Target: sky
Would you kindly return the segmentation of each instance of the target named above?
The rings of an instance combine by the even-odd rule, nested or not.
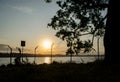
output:
[[[53,49],[53,53],[56,54],[65,54],[66,49],[66,45],[65,42],[56,37],[55,34],[56,33],[53,29],[49,28],[47,28],[47,24],[51,21],[51,19],[56,13],[59,8],[55,2],[57,0],[53,0],[51,3],[47,3],[43,0],[0,0],[0,44],[6,44],[12,47],[13,49],[13,51],[17,51],[16,48],[16,47],[20,47],[21,49],[21,45],[20,45],[22,40],[26,42],[26,47],[25,45],[24,49],[26,53],[34,53],[34,50],[36,46],[39,46],[37,50],[37,53],[45,54],[49,54],[50,53],[50,49],[45,48],[43,45],[45,41],[50,41],[48,42],[54,43]],[[100,39],[100,50],[102,54],[104,51],[103,43],[103,39]],[[96,44],[96,40],[95,43],[95,48],[97,47]]]

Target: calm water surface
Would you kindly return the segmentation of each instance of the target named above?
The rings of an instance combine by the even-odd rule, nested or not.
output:
[[[94,57],[72,57],[72,61],[76,63],[83,63],[92,62],[96,60],[98,58]],[[35,59],[35,63],[38,64],[48,63],[49,65],[51,62],[51,57],[36,57]],[[62,63],[66,63],[70,62],[70,57],[52,57],[52,61],[54,61]],[[10,63],[10,58],[8,57],[6,58],[0,58],[0,65],[4,65],[2,64],[6,65]],[[33,63],[34,61],[34,57],[26,57],[28,58],[24,57],[23,60],[26,61],[26,58],[29,63]],[[12,64],[14,64],[14,61],[15,57],[13,57],[12,60]]]

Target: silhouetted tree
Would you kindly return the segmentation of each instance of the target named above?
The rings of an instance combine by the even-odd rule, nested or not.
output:
[[[115,40],[117,44],[120,41],[116,39],[114,35],[118,35],[118,31],[113,27],[118,27],[119,25],[120,24],[116,22],[116,18],[117,20],[119,16],[117,8],[119,8],[115,5],[116,3],[116,1],[114,0],[62,0],[58,1],[57,0],[57,5],[58,4],[60,8],[57,12],[55,16],[53,17],[51,21],[48,25],[48,26],[54,28],[52,29],[57,30],[56,36],[67,42],[68,50],[70,50],[77,54],[78,54],[80,50],[84,48],[84,52],[90,51],[93,46],[94,37],[100,35],[98,36],[103,36],[104,34],[104,39],[105,55],[105,62],[118,62],[119,60],[118,54],[114,53],[119,51],[117,50],[119,49],[115,49],[116,45],[114,44]],[[86,41],[82,41],[80,36],[87,35],[90,34],[92,35],[92,40],[88,40],[86,43]],[[106,12],[106,15],[101,14],[108,9],[108,12]],[[105,32],[105,36],[104,33],[104,31]],[[87,46],[86,44],[87,42]],[[116,14],[113,14],[114,13]]]
[[[120,59],[119,58],[119,49],[120,43],[119,45],[120,41],[118,38],[120,37],[118,36],[119,34],[119,29],[118,31],[119,24],[118,20],[120,19],[120,12],[118,11],[119,9],[118,10],[119,2],[114,0],[109,0],[108,14],[107,19],[106,26],[105,30],[106,28],[105,33],[104,40],[105,54],[105,62],[110,63],[119,63]]]
[[[58,4],[60,8],[57,12],[57,14],[53,17],[51,21],[48,25],[48,26],[54,28],[52,29],[57,30],[56,36],[66,41],[68,49],[67,52],[71,54],[71,52],[77,54],[82,50],[84,49],[84,52],[88,52],[92,50],[94,38],[94,36],[101,35],[105,34],[104,33],[105,21],[106,16],[103,16],[102,13],[105,10],[107,1],[102,0],[96,1],[98,0],[67,0],[61,1],[57,1],[57,5]],[[92,35],[92,40],[84,41],[80,37],[85,35]],[[100,30],[98,34],[98,29]],[[99,6],[102,5],[101,7]]]

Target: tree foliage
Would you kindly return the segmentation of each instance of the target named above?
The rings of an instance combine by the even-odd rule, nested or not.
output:
[[[92,50],[93,48],[94,35],[95,36],[102,36],[104,35],[105,21],[106,18],[108,16],[106,15],[101,14],[106,10],[108,4],[108,0],[60,0],[56,2],[60,8],[56,13],[56,15],[52,18],[50,23],[47,25],[57,31],[56,34],[56,36],[63,40],[65,40],[67,45],[68,49],[66,53],[68,54],[72,54],[74,53],[78,55],[79,52],[83,50],[83,52],[88,52]],[[83,41],[81,38],[81,36],[88,35],[92,35],[92,40],[88,40],[90,39]]]

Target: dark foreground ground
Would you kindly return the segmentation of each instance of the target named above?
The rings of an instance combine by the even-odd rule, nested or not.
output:
[[[49,64],[33,65],[29,64],[17,66],[15,65],[6,65],[8,66],[2,65],[0,67],[0,82],[17,82],[120,82],[120,65],[118,64],[114,64],[110,65],[101,63],[92,63],[84,64],[66,63],[62,64],[58,63],[52,63],[54,64]]]

